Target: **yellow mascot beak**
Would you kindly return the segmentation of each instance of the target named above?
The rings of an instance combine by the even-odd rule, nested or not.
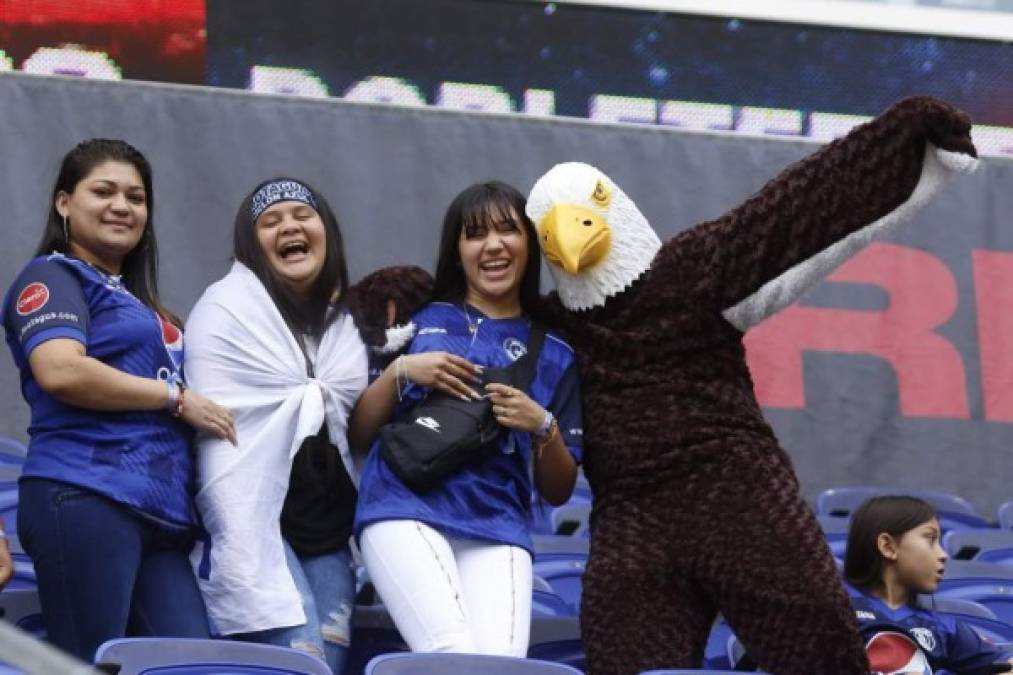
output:
[[[595,265],[605,257],[610,248],[611,230],[604,218],[594,211],[578,205],[558,204],[551,209],[537,226],[544,255],[549,262],[563,269],[566,273],[574,275]]]

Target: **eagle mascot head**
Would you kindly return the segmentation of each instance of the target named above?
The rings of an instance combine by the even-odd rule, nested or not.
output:
[[[632,200],[604,173],[587,164],[571,162],[556,165],[535,183],[528,198],[526,212],[536,227],[542,250],[555,279],[560,300],[569,310],[584,310],[604,305],[606,299],[623,291],[647,271],[661,246],[661,241]]]

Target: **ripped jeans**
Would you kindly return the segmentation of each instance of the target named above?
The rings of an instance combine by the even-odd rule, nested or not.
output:
[[[336,551],[318,556],[298,556],[285,541],[286,561],[302,599],[302,605],[308,622],[299,626],[285,627],[232,636],[239,640],[271,644],[294,648],[322,658],[335,675],[342,675],[350,642],[352,613],[355,594],[355,579],[351,564],[351,553],[347,546]]]

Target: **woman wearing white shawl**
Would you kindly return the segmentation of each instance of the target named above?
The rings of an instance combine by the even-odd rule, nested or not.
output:
[[[235,263],[228,275],[207,289],[187,321],[186,373],[192,385],[234,411],[239,445],[207,437],[197,438],[198,507],[209,536],[195,548],[191,558],[214,626],[220,634],[293,647],[324,657],[335,673],[341,672],[349,639],[354,589],[348,546],[358,478],[346,438],[347,416],[367,383],[367,352],[350,315],[341,307],[341,294],[348,285],[340,229],[324,198],[303,182],[276,178],[258,186],[242,203],[235,222]]]

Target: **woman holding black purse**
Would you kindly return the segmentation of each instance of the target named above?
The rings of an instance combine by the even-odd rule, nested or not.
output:
[[[532,484],[552,504],[565,503],[572,491],[581,454],[580,395],[572,349],[552,333],[544,336],[527,390],[501,383],[482,384],[482,372],[509,367],[527,353],[532,334],[530,316],[538,299],[540,266],[535,229],[524,213],[525,199],[515,188],[495,181],[467,187],[449,206],[444,221],[432,302],[414,316],[416,332],[407,354],[393,361],[362,396],[349,422],[352,447],[372,446],[363,472],[354,527],[370,577],[412,651],[438,651],[526,656],[529,637],[532,579],[532,542],[529,531]],[[446,475],[432,488],[409,487],[384,457],[376,430],[393,416],[395,421],[409,419],[421,401],[434,390],[466,401],[487,398],[502,430],[493,448]],[[441,421],[435,416],[415,416],[420,433],[439,433]]]

